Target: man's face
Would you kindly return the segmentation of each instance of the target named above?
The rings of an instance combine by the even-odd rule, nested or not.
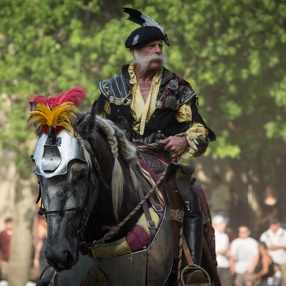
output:
[[[239,239],[240,238],[244,239],[248,237],[249,237],[250,233],[250,230],[246,227],[239,227],[238,232]]]
[[[7,232],[8,230],[8,232],[13,230],[13,222],[11,221],[7,222],[6,221],[5,228]]]
[[[157,54],[161,55],[163,50],[163,47],[162,40],[155,40],[153,41],[147,42],[146,44],[139,48],[140,55],[143,56],[151,56],[155,54]]]
[[[215,225],[214,228],[219,232],[224,232],[226,228],[227,224],[227,222],[223,221],[225,222],[221,222]]]
[[[271,223],[269,227],[274,233],[277,232],[277,231],[280,227],[280,223],[278,222],[274,223]]]
[[[142,69],[158,69],[164,65],[166,61],[165,57],[163,55],[163,47],[162,40],[154,40],[156,41],[151,41],[144,45],[136,49],[132,50],[132,53],[134,57],[136,62],[140,65]]]

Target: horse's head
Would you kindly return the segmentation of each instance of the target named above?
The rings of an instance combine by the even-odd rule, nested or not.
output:
[[[39,214],[46,216],[48,228],[47,243],[45,249],[45,255],[48,262],[57,270],[69,269],[78,261],[78,239],[77,234],[83,221],[83,213],[89,199],[88,188],[90,177],[88,157],[86,156],[84,147],[80,144],[78,139],[75,135],[73,123],[76,118],[74,107],[78,106],[81,100],[85,98],[85,91],[80,88],[74,88],[69,91],[60,95],[59,97],[52,97],[46,98],[39,95],[34,95],[29,98],[32,108],[29,119],[29,124],[34,124],[38,139],[33,158],[35,165],[35,172],[38,178],[40,189],[39,198],[43,199]]]
[[[95,193],[88,192],[88,186],[90,183],[90,177],[89,166],[84,154],[84,151],[76,138],[72,136],[68,131],[62,130],[56,137],[56,144],[50,144],[50,139],[46,134],[42,134],[39,138],[33,158],[35,165],[35,172],[39,181],[43,206],[40,209],[39,213],[47,216],[48,232],[47,243],[45,249],[45,256],[48,261],[54,268],[58,270],[71,268],[78,261],[78,238],[77,233],[80,229],[81,224],[85,223],[83,215],[83,211],[88,205],[88,201],[91,200],[90,196]]]
[[[98,229],[102,230],[106,226],[111,226],[118,221],[123,192],[131,187],[123,184],[123,171],[119,162],[124,157],[126,168],[130,172],[128,162],[133,161],[135,157],[135,150],[126,140],[119,130],[114,127],[111,122],[104,121],[95,115],[95,104],[89,112],[79,114],[73,113],[72,117],[65,115],[56,122],[63,122],[62,125],[46,123],[47,114],[40,105],[37,110],[37,100],[35,109],[31,112],[29,121],[36,126],[37,135],[39,136],[33,158],[35,165],[35,172],[38,178],[42,203],[39,213],[46,216],[48,228],[47,241],[44,252],[48,263],[58,271],[69,269],[77,263],[81,244],[86,246],[85,242],[90,242],[101,237],[102,233]],[[97,219],[90,220],[91,215],[97,215]],[[119,144],[123,154],[119,154]],[[49,112],[57,108],[49,108]],[[136,181],[133,176],[131,183]],[[131,209],[126,209],[127,214]],[[43,112],[45,120],[42,119]],[[116,137],[120,138],[118,143]],[[49,102],[48,106],[53,105]],[[41,119],[37,118],[40,114]]]

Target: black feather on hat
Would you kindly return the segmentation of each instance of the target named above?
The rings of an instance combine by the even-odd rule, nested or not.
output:
[[[154,40],[158,39],[162,39],[169,47],[170,44],[167,35],[163,28],[155,21],[152,18],[145,14],[137,10],[130,8],[123,8],[123,12],[124,12],[130,15],[129,16],[128,20],[132,21],[142,26],[142,27],[139,28],[135,30],[130,34],[125,43],[125,47],[128,48],[134,47],[143,43]]]

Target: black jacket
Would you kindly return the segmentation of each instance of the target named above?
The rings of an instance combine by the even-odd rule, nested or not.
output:
[[[148,137],[153,133],[159,130],[161,130],[165,137],[171,136],[185,131],[195,122],[203,124],[209,132],[208,135],[207,141],[211,141],[215,140],[215,135],[211,129],[207,126],[198,111],[197,104],[198,97],[188,82],[178,77],[168,69],[164,68],[157,98],[156,109],[151,117],[145,126],[143,137]],[[122,74],[119,75],[111,79],[105,80],[99,83],[100,95],[97,102],[97,111],[106,118],[116,123],[124,117],[133,128],[137,123],[132,115],[133,111],[130,107],[132,96],[131,92],[130,79],[128,71],[128,64],[122,67]],[[178,122],[176,118],[176,111],[182,104],[187,104],[191,106],[192,116],[192,121],[182,122]],[[106,107],[107,101],[110,107],[109,111]]]

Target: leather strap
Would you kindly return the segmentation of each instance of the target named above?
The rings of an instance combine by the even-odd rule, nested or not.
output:
[[[151,238],[150,240],[151,242],[156,232],[157,228],[157,227],[153,220],[152,219],[151,215],[149,210],[148,203],[146,200],[143,205],[143,208],[145,215],[148,227],[149,227],[150,234]],[[140,199],[143,200],[144,198],[143,190],[140,187],[138,191]]]
[[[178,209],[169,209],[170,217],[172,221],[176,221],[182,223],[184,218],[184,212],[182,210]]]
[[[184,214],[184,204],[182,200],[182,199],[178,193],[174,174],[175,174],[179,165],[177,164],[171,163],[168,167],[165,177],[164,188],[166,195],[168,204],[170,208],[169,210],[172,221],[173,237],[173,252],[175,259],[178,259],[179,255],[179,249],[180,229],[183,222]]]
[[[183,236],[183,248],[185,257],[189,266],[191,267],[195,266],[195,265],[192,258],[190,251],[185,239],[185,236]]]

